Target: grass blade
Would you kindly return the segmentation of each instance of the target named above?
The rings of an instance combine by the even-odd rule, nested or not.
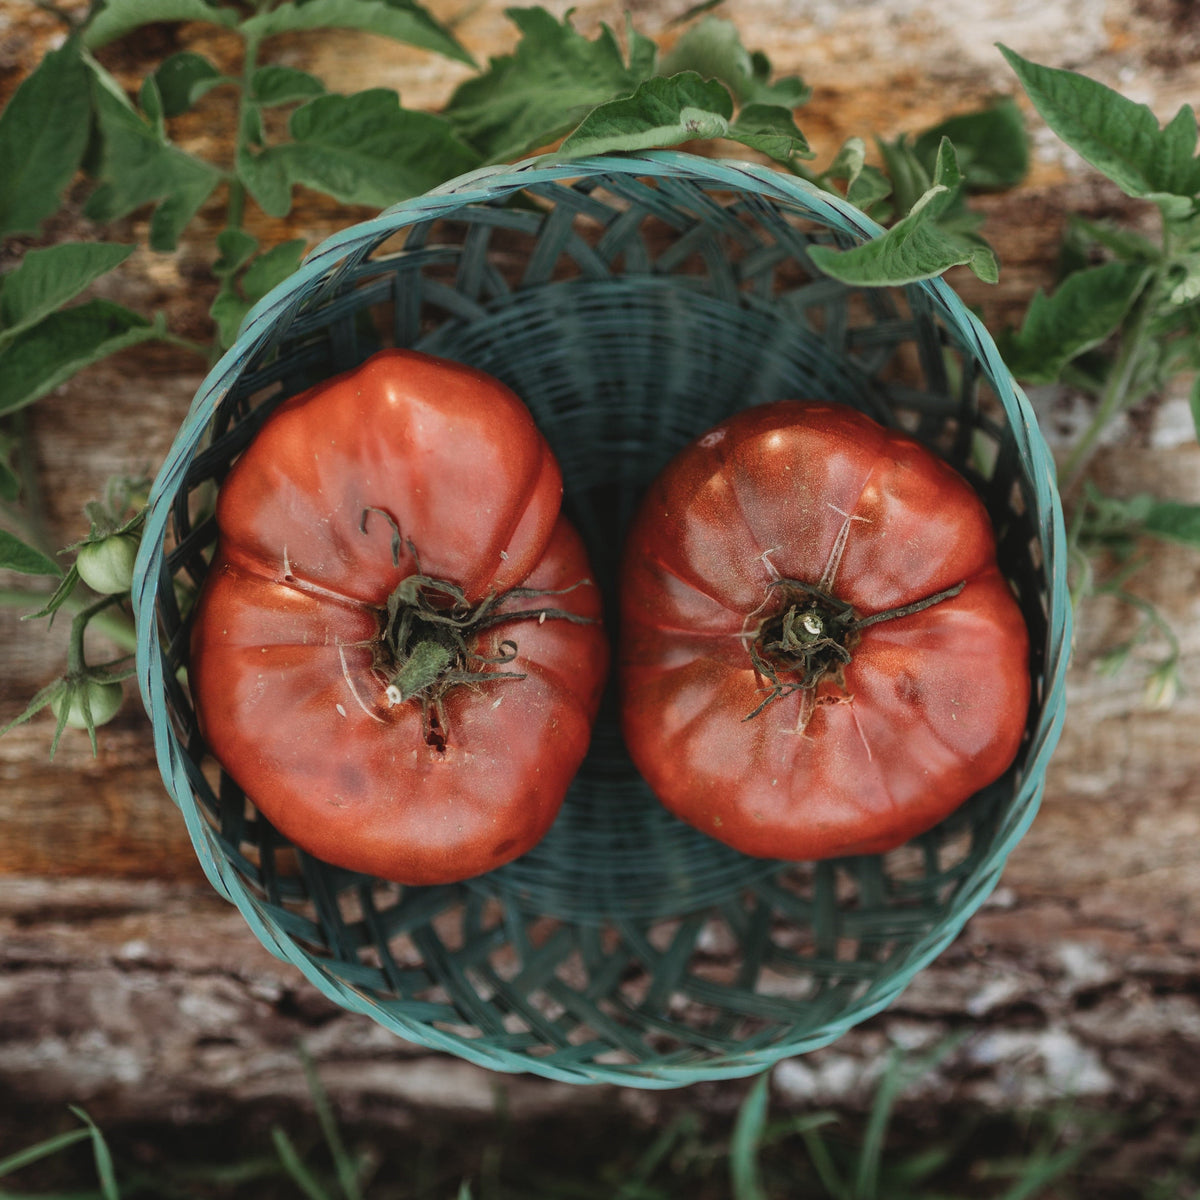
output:
[[[734,1200],[769,1200],[761,1184],[758,1157],[766,1121],[769,1101],[769,1074],[764,1072],[754,1084],[740,1107],[731,1140],[729,1166]]]
[[[104,1200],[120,1200],[120,1193],[116,1180],[112,1157],[102,1133],[85,1110],[72,1106],[70,1110],[87,1126],[87,1132],[92,1142],[95,1164]]]
[[[270,1133],[281,1163],[289,1176],[309,1200],[334,1200],[303,1163],[290,1138],[281,1127],[275,1126]]]
[[[0,1179],[12,1174],[26,1166],[62,1151],[90,1137],[90,1131],[86,1129],[78,1129],[45,1140],[0,1160]]]

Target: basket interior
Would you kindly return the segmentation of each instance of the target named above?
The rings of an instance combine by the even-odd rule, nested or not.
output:
[[[535,183],[519,193],[375,223],[321,279],[287,295],[212,418],[170,500],[172,520],[157,601],[169,722],[190,787],[179,799],[204,862],[275,951],[296,962],[326,993],[411,1038],[499,1068],[654,1086],[739,1073],[826,1042],[888,1002],[992,888],[1015,834],[1032,815],[1042,785],[1028,758],[1043,729],[1049,599],[1045,523],[1029,481],[1029,465],[995,381],[929,289],[849,290],[812,270],[807,245],[847,239],[803,208],[752,192],[722,192],[697,180],[613,174]],[[385,345],[406,345],[470,363],[500,378],[525,400],[564,468],[565,509],[585,538],[611,614],[622,535],[645,487],[678,449],[735,409],[786,397],[836,399],[913,433],[955,464],[977,487],[998,530],[1001,558],[1030,626],[1035,686],[1026,748],[1010,772],[929,833],[889,855],[807,865],[745,858],[677,820],[660,807],[625,755],[610,695],[598,720],[591,750],[548,837],[527,855],[491,874],[448,888],[406,889],[329,867],[289,848],[206,752],[177,668],[186,664],[187,625],[167,576],[199,585],[215,538],[211,501],[229,465],[280,400],[358,363]]]

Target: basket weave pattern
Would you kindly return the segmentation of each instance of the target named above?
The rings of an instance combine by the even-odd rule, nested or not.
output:
[[[851,290],[818,274],[806,256],[813,242],[849,245],[877,230],[860,212],[773,170],[665,152],[560,165],[529,163],[470,175],[330,239],[251,314],[235,346],[204,383],[156,484],[134,593],[140,634],[139,676],[164,777],[212,883],[237,905],[259,938],[342,1006],[368,1014],[405,1038],[491,1066],[569,1080],[664,1086],[747,1073],[830,1041],[889,1002],[953,937],[994,886],[1007,856],[1034,815],[1061,722],[1068,625],[1061,518],[1050,461],[1029,409],[982,328],[941,281],[892,290]],[[211,500],[230,464],[281,399],[353,366],[384,345],[408,346],[465,361],[502,379],[525,400],[564,468],[565,510],[584,536],[611,613],[622,533],[645,486],[682,445],[737,408],[787,397],[841,400],[932,445],[975,483],[998,529],[1000,556],[1030,626],[1034,692],[1025,744],[1012,770],[936,829],[887,856],[790,865],[745,858],[683,825],[658,805],[623,753],[611,697],[600,715],[591,751],[549,836],[528,855],[487,876],[448,888],[406,889],[332,868],[292,849],[252,807],[203,746],[184,681],[189,629],[172,581],[201,582],[216,535]]]

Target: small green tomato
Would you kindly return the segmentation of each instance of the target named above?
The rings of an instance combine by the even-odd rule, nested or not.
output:
[[[91,590],[104,595],[128,592],[132,585],[134,566],[140,539],[136,533],[120,533],[99,541],[86,543],[79,550],[75,564],[81,579]]]
[[[60,720],[65,706],[67,711],[66,724],[74,728],[85,729],[87,725],[84,709],[84,696],[88,698],[93,726],[99,726],[107,723],[115,716],[123,701],[123,690],[120,683],[88,679],[57,695],[50,703],[51,712]]]

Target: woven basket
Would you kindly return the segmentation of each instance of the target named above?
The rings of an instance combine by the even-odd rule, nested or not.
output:
[[[1062,720],[1069,623],[1062,521],[1051,462],[1029,407],[981,326],[940,280],[898,289],[852,290],[818,274],[806,256],[811,243],[855,244],[879,229],[853,207],[773,169],[664,152],[553,164],[544,160],[472,173],[331,238],[249,315],[236,344],[204,381],[155,485],[135,586],[139,676],[162,772],[213,886],[236,904],[259,939],[342,1007],[369,1015],[404,1038],[501,1070],[656,1088],[744,1074],[829,1042],[885,1005],[950,941],[995,885],[1006,857],[1033,818]],[[467,362],[500,378],[525,399],[563,466],[566,511],[585,537],[611,613],[621,534],[644,487],[682,445],[735,409],[790,396],[839,400],[910,432],[952,461],[978,487],[998,530],[1001,561],[1030,625],[1034,690],[1026,738],[1014,768],[932,832],[885,856],[790,865],[744,857],[675,820],[654,799],[624,754],[611,699],[601,713],[591,751],[549,836],[528,855],[489,875],[455,886],[409,889],[336,869],[291,849],[217,766],[199,736],[186,684],[188,629],[172,580],[200,584],[215,537],[212,496],[231,463],[280,400],[355,365],[384,345],[409,346]]]

